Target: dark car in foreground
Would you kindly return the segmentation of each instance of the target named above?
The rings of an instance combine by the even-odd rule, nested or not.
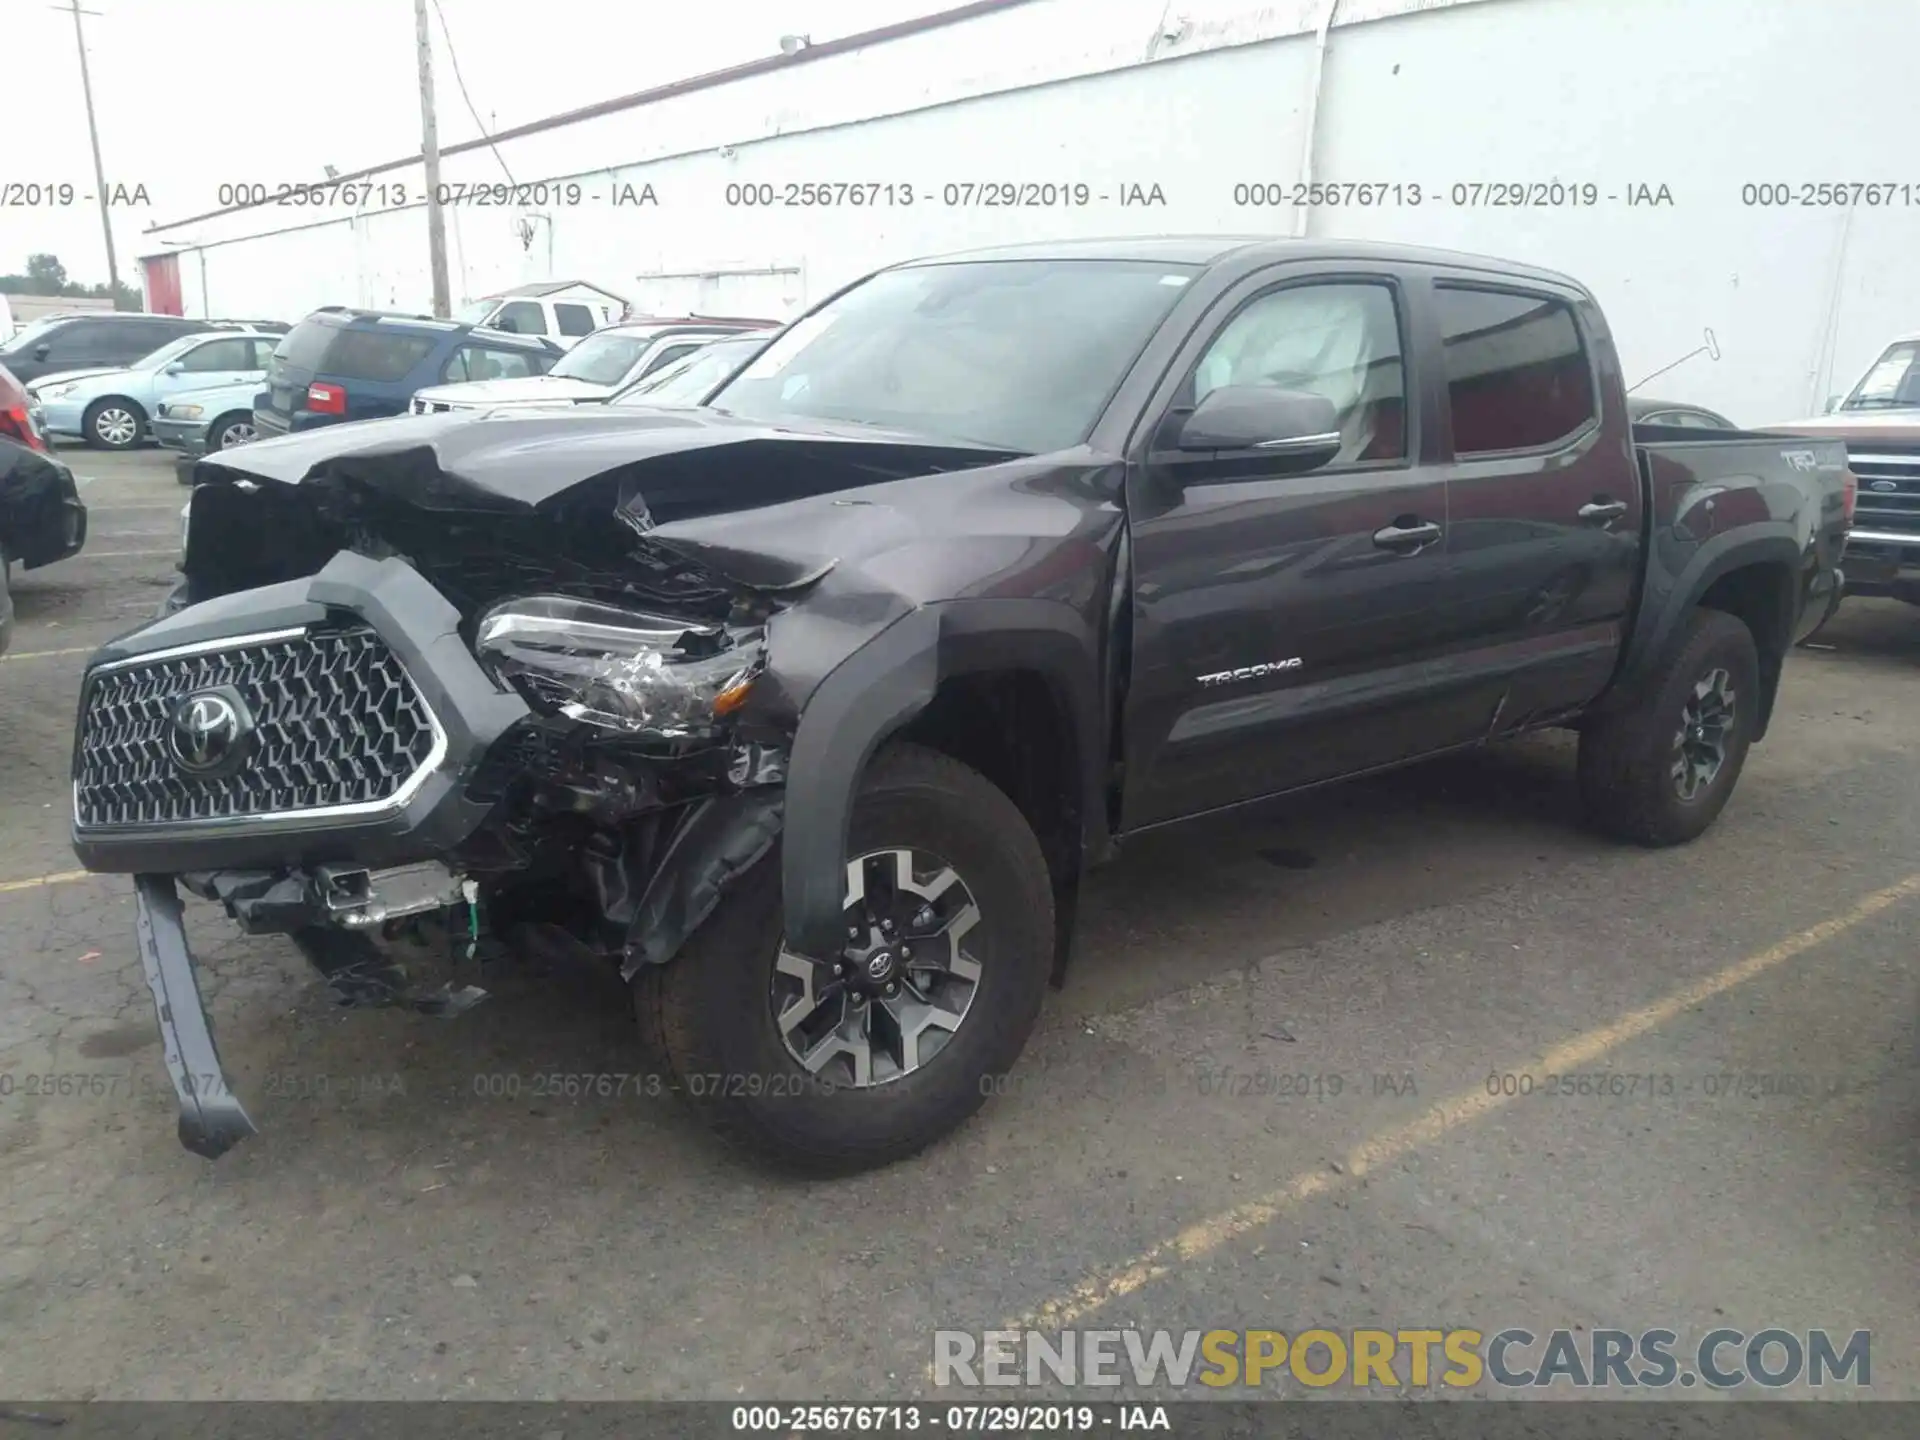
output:
[[[87,530],[87,513],[71,470],[53,455],[34,417],[28,394],[7,368],[0,366],[0,653],[10,646],[15,616],[10,584],[12,564],[31,570],[73,556],[83,547]]]
[[[255,932],[288,934],[345,1000],[458,1011],[479,987],[427,988],[383,931],[442,937],[457,964],[521,936],[589,956],[631,984],[643,1037],[718,1131],[783,1167],[836,1173],[896,1160],[952,1130],[997,1088],[1066,967],[1083,873],[1134,836],[1547,725],[1579,730],[1579,789],[1598,829],[1648,847],[1688,842],[1713,824],[1770,717],[1784,659],[1836,600],[1851,489],[1838,443],[1630,424],[1614,343],[1589,291],[1559,274],[1446,252],[1326,242],[1183,238],[1032,245],[890,267],[826,299],[693,410],[621,407],[409,417],[238,447],[200,463],[181,587],[170,613],[97,651],[82,681],[74,769],[74,849],[88,869],[134,876],[138,937],[190,1148],[213,1157],[254,1130],[223,1074],[182,924],[181,887]]]
[[[254,409],[253,432],[260,437],[273,437],[341,423],[403,415],[418,389],[462,381],[544,375],[566,352],[552,341],[412,315],[324,306],[301,321],[277,344]]]

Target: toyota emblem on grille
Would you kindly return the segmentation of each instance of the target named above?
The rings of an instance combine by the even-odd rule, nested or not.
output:
[[[253,718],[238,693],[225,688],[193,693],[180,702],[169,717],[167,736],[171,756],[180,769],[196,776],[212,776],[235,767],[242,758],[254,732]]]

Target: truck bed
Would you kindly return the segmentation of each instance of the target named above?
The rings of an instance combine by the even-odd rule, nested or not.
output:
[[[1845,547],[1855,484],[1844,443],[1770,431],[1731,431],[1637,424],[1630,427],[1650,515],[1669,518],[1650,527],[1645,554],[1646,578],[1629,648],[1632,655],[1648,655],[1659,651],[1658,617],[1674,613],[1669,601],[1684,575],[1707,553],[1724,545],[1765,542],[1793,565],[1800,578],[1799,608],[1787,639],[1791,645],[1820,627],[1838,604],[1845,585],[1839,562]]]

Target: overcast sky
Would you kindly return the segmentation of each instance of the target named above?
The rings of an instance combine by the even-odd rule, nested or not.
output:
[[[114,232],[122,280],[137,284],[136,256],[158,248],[142,233],[147,227],[215,208],[221,183],[318,181],[329,164],[344,172],[418,151],[420,135],[413,0],[82,0],[90,69],[107,183],[145,186],[152,205],[115,209]],[[467,89],[488,129],[503,128],[692,74],[775,53],[782,34],[807,34],[816,42],[950,7],[956,0],[706,0],[438,0]],[[0,274],[21,270],[29,252],[52,251],[83,284],[107,279],[98,207],[81,199],[95,192],[72,17],[46,0],[0,0],[0,93],[6,100],[0,183],[69,182],[76,188],[71,207],[0,208]],[[435,79],[441,141],[447,145],[480,134],[455,81],[439,16],[434,15]]]

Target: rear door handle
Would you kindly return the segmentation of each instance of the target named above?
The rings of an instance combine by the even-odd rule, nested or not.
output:
[[[1609,522],[1626,514],[1629,507],[1626,502],[1612,501],[1599,497],[1595,501],[1582,506],[1577,513],[1580,519],[1587,522]]]
[[[1412,554],[1439,540],[1442,534],[1441,526],[1432,522],[1416,522],[1408,525],[1391,525],[1374,532],[1372,539],[1376,547],[1403,554]]]

